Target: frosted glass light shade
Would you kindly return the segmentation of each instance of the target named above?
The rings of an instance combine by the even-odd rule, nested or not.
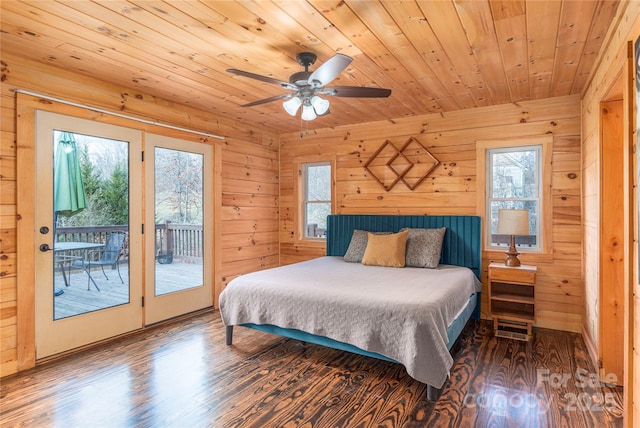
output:
[[[303,107],[301,118],[306,121],[310,121],[315,119],[317,116],[315,111],[312,105],[306,105],[306,103]]]
[[[528,210],[504,209],[500,209],[498,215],[498,228],[497,233],[507,235],[516,235],[520,236],[525,235],[529,235],[529,227]]]
[[[329,101],[321,98],[319,96],[315,96],[311,98],[311,103],[314,108],[317,115],[322,115],[326,113],[328,111],[329,107]]]
[[[297,111],[302,104],[302,102],[299,97],[296,96],[284,102],[283,101],[283,106],[286,112],[292,116],[295,116]]]

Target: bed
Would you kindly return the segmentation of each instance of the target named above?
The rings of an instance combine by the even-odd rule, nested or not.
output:
[[[449,351],[469,319],[479,319],[480,304],[481,238],[481,218],[473,216],[331,215],[327,218],[327,255],[316,259],[243,275],[230,282],[220,296],[220,312],[227,331],[227,345],[232,345],[233,329],[236,325],[402,364],[413,378],[428,385],[428,400],[436,400],[454,362]],[[407,228],[416,230],[446,228],[437,268],[370,266],[346,261],[352,250],[350,246],[355,231],[369,231],[379,234],[396,233]]]

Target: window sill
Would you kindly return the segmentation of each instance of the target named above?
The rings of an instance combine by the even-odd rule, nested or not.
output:
[[[522,263],[523,264],[549,263],[553,262],[553,253],[527,252],[520,252],[518,256]],[[489,259],[489,262],[499,262],[504,261],[505,257],[505,251],[492,249],[484,249],[485,258]]]
[[[313,247],[318,246],[318,247],[322,246],[322,247],[326,246],[326,239],[320,238],[301,238],[296,240],[295,244],[298,245],[311,246]]]

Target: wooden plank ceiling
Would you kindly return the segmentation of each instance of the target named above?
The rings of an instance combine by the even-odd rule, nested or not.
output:
[[[294,58],[298,52],[311,51],[319,57],[313,69],[336,53],[350,55],[354,61],[331,85],[349,85],[391,88],[392,95],[385,99],[330,98],[330,113],[307,124],[312,129],[395,118],[581,93],[588,81],[604,36],[618,6],[618,1],[460,0],[420,1],[202,1],[118,0],[92,1],[26,1],[2,0],[1,5],[1,51],[56,66],[242,122],[266,126],[283,133],[301,130],[300,114],[291,118],[277,101],[248,108],[240,105],[288,92],[277,85],[233,75],[224,70],[235,68],[287,81],[292,73],[303,70]]]

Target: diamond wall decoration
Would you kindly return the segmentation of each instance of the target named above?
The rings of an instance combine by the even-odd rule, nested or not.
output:
[[[436,167],[440,163],[415,137],[410,137],[399,150],[391,141],[387,140],[374,152],[364,165],[365,170],[381,184],[386,191],[390,190],[401,180],[410,190],[414,190]]]

